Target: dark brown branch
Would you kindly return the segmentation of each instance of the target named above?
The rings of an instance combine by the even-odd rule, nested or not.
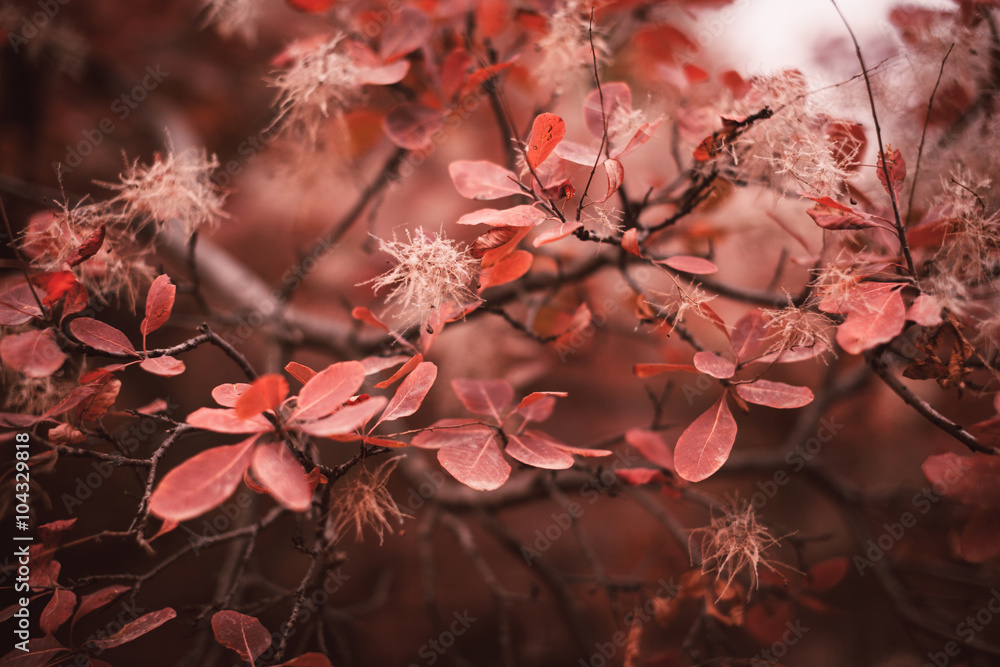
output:
[[[905,220],[908,225],[911,221],[910,218],[912,213],[915,194],[919,182],[918,180],[927,131],[929,125],[934,99],[941,81],[945,65],[955,45],[951,43],[941,63],[936,81],[930,96],[928,103],[924,121],[912,178],[912,184],[907,205],[907,210]]]

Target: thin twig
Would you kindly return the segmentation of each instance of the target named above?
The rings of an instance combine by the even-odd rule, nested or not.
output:
[[[947,53],[942,60],[936,81],[929,99],[926,112],[912,178],[912,184],[907,205],[906,222],[909,225],[912,212],[915,193],[918,185],[918,180],[927,131],[932,111],[933,104],[935,96],[942,78],[945,65],[954,47],[954,43],[949,46]]]

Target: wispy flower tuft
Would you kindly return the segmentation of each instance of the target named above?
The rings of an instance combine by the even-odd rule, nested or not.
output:
[[[384,462],[371,473],[366,468],[342,490],[334,502],[331,512],[332,527],[339,539],[353,526],[357,540],[363,541],[364,528],[370,528],[377,534],[381,545],[384,539],[385,531],[393,531],[393,524],[402,525],[404,518],[412,518],[401,511],[386,487],[390,475],[397,465],[401,457],[397,456]]]
[[[252,44],[256,42],[256,34],[260,11],[261,0],[203,0],[206,11],[205,25],[213,25],[218,33],[225,39],[237,35],[247,43]]]
[[[590,18],[586,5],[578,0],[566,0],[559,3],[558,7],[549,19],[549,32],[538,41],[536,48],[541,54],[542,60],[535,70],[542,84],[549,86],[557,93],[561,93],[566,84],[570,83],[583,72],[593,67],[593,55],[591,50],[590,29]],[[608,51],[604,41],[594,32],[593,47],[599,59]]]

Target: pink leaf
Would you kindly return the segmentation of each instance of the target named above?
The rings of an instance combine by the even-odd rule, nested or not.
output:
[[[1000,461],[997,457],[981,454],[962,456],[952,453],[931,456],[925,460],[922,469],[926,477],[932,484],[936,493],[945,495],[963,504],[975,507],[994,508],[1000,506]]]
[[[366,371],[362,363],[355,361],[347,361],[332,364],[319,373],[303,386],[298,395],[297,409],[290,419],[303,420],[323,417],[333,412],[355,394],[364,381]]]
[[[574,462],[573,456],[562,450],[557,444],[544,434],[536,431],[529,430],[519,435],[508,435],[506,452],[516,460],[531,466],[547,469],[566,469],[571,467]]]
[[[365,358],[360,361],[365,367],[366,376],[375,374],[408,361],[412,361],[412,356],[405,354],[400,354],[383,357],[379,356],[369,357]],[[374,385],[377,387],[388,386],[387,381]]]
[[[941,313],[942,307],[939,301],[933,296],[926,294],[920,294],[914,300],[906,312],[906,319],[920,325],[925,326],[932,327],[940,325],[942,321]]]
[[[71,591],[60,588],[55,588],[53,596],[42,611],[39,620],[40,627],[45,634],[52,634],[72,616],[78,597]]]
[[[624,177],[624,168],[618,160],[612,158],[607,160],[603,163],[608,179],[608,188],[605,196],[601,199],[596,201],[596,203],[603,203],[608,199],[621,187]]]
[[[263,443],[255,449],[251,465],[252,473],[267,489],[269,494],[277,500],[281,505],[294,512],[304,512],[310,508],[312,494],[307,482],[304,468],[284,442]]]
[[[272,373],[261,376],[252,382],[249,388],[240,395],[235,406],[235,416],[239,419],[249,419],[257,416],[266,411],[273,411],[279,406],[288,394],[289,389],[287,381],[281,375]]]
[[[480,275],[480,293],[487,288],[504,284],[514,281],[526,274],[530,269],[534,259],[532,254],[524,250],[515,250],[514,252],[500,260],[495,264],[484,270]]]
[[[139,364],[142,369],[152,374],[169,377],[178,375],[183,373],[186,369],[184,362],[172,356],[164,355],[157,357],[147,357]]]
[[[389,85],[397,83],[403,79],[409,71],[410,65],[409,61],[405,60],[398,60],[388,65],[376,67],[366,67],[360,70],[357,75],[357,80],[359,84],[382,85]]]
[[[619,480],[626,484],[634,486],[639,486],[652,483],[667,483],[671,480],[661,470],[653,468],[632,468],[628,469],[615,469],[614,471]]]
[[[585,166],[591,167],[599,162],[602,157],[598,147],[590,147],[571,141],[562,141],[555,148],[554,153],[560,158],[564,160]]]
[[[176,288],[166,274],[161,274],[153,282],[148,291],[145,310],[145,317],[140,325],[140,331],[144,337],[158,329],[167,322],[171,313],[175,298]]]
[[[879,181],[888,194],[890,193],[889,185],[886,181],[885,172],[883,169],[884,164],[888,172],[893,191],[897,200],[899,199],[906,174],[906,166],[900,151],[887,145],[884,151],[885,162],[883,163],[882,156],[879,156],[876,167],[876,174]]]
[[[531,421],[540,422],[548,419],[554,409],[556,397],[565,397],[569,394],[566,392],[533,392],[523,398],[515,410],[519,414],[527,421]]]
[[[399,147],[409,150],[424,150],[430,147],[432,143],[432,135],[444,125],[444,116],[440,111],[418,104],[404,102],[394,107],[383,119],[383,128],[388,138]]]
[[[466,437],[467,432],[478,429],[489,428],[482,422],[459,418],[449,418],[439,420],[413,437],[410,443],[414,446],[426,449],[435,449],[460,444]]]
[[[376,388],[385,388],[391,386],[414,370],[423,360],[423,354],[417,353],[406,361],[391,377],[375,385]]]
[[[653,135],[658,128],[661,122],[659,119],[650,123],[644,123],[634,132],[632,136],[624,146],[621,145],[621,137],[615,137],[614,142],[614,147],[610,152],[611,158],[620,158],[632,152],[648,141]]]
[[[219,405],[229,408],[234,408],[238,400],[243,393],[250,388],[251,385],[247,383],[227,383],[214,387],[211,393],[212,397]]]
[[[676,270],[692,274],[701,275],[714,273],[718,270],[717,266],[710,261],[702,258],[691,256],[677,255],[658,262],[666,265]]]
[[[884,226],[877,222],[869,215],[851,207],[840,203],[828,196],[819,196],[806,193],[799,194],[817,203],[806,212],[820,228],[833,230],[857,230]]]
[[[405,378],[376,424],[395,420],[415,413],[432,387],[437,375],[437,366],[431,362],[420,362],[410,375]]]
[[[899,288],[899,284],[893,283],[882,284],[874,283],[865,283],[857,286],[855,291],[858,295],[844,322],[838,326],[836,340],[849,354],[859,354],[878,345],[891,341],[902,332],[905,322],[905,307]]]
[[[81,317],[71,321],[69,325],[70,332],[82,343],[98,350],[116,355],[130,355],[139,356],[131,343],[123,332],[107,324],[91,318]]]
[[[259,433],[273,430],[273,426],[261,416],[246,420],[240,419],[235,415],[235,411],[231,409],[201,408],[189,414],[186,421],[189,425],[215,432],[237,434]]]
[[[693,358],[694,365],[698,370],[715,378],[720,379],[726,379],[731,377],[735,374],[736,368],[736,363],[718,355],[706,351],[702,351],[695,354]]]
[[[302,364],[295,362],[289,362],[284,368],[290,375],[304,385],[317,374],[314,370]],[[366,371],[368,371],[368,367],[366,365]]]
[[[43,378],[48,377],[61,367],[67,358],[56,342],[54,331],[50,328],[42,330],[30,330],[22,333],[5,336],[0,342],[0,357],[6,365],[28,377],[35,378]]]
[[[464,379],[453,379],[451,383],[454,391],[467,410],[476,414],[491,416],[500,424],[503,420],[503,412],[513,399],[513,388],[508,381],[498,379],[486,380]]]
[[[557,227],[549,230],[538,235],[532,242],[533,247],[539,247],[543,245],[557,241],[572,234],[578,229],[584,227],[583,223],[574,221],[569,221],[561,224]]]
[[[25,323],[34,318],[41,318],[43,314],[28,282],[23,279],[13,283],[6,283],[0,289],[0,325],[7,326],[17,326]],[[40,300],[45,298],[45,291],[36,287],[35,292]]]
[[[701,481],[709,477],[721,468],[728,458],[737,433],[737,426],[728,407],[725,392],[714,405],[696,419],[679,437],[674,450],[674,461],[676,471],[681,478],[693,482]]]
[[[511,468],[504,458],[496,440],[494,430],[481,424],[463,429],[462,436],[455,443],[439,449],[437,457],[442,466],[459,481],[477,490],[492,490],[500,487],[509,477]]]
[[[755,361],[763,363],[792,363],[814,358],[827,352],[827,346],[819,341],[810,346],[794,346],[786,350],[779,350],[759,357]]]
[[[659,434],[649,430],[634,428],[626,431],[625,436],[626,442],[637,450],[646,459],[667,470],[674,470],[674,453],[667,445]]]
[[[174,609],[168,607],[158,611],[147,613],[135,620],[126,624],[121,630],[109,637],[89,641],[87,645],[100,649],[108,649],[122,645],[150,632],[170,620],[176,617]]]
[[[527,163],[533,168],[538,167],[551,153],[564,136],[566,131],[565,123],[561,117],[551,113],[541,113],[534,119],[529,137],[526,155]]]
[[[546,217],[544,212],[530,205],[521,205],[502,210],[494,209],[483,209],[462,216],[456,223],[466,225],[487,224],[493,226],[534,227],[545,221]]]
[[[297,428],[308,434],[321,437],[331,437],[347,435],[353,433],[364,425],[387,404],[388,400],[385,396],[375,396],[363,402],[343,407],[327,417],[312,421],[296,424]]]
[[[605,119],[609,128],[613,125],[614,116],[626,115],[632,112],[632,96],[628,84],[621,82],[609,82],[602,84],[601,88],[592,90],[586,97],[583,104],[583,113],[585,125],[588,130],[593,136],[600,138],[604,137]],[[593,160],[590,164],[594,164]]]
[[[736,392],[739,396],[748,402],[769,407],[786,409],[803,407],[813,401],[813,393],[808,387],[796,386],[759,379],[750,383],[737,385]]]
[[[271,635],[257,618],[228,610],[223,610],[214,614],[211,623],[215,637],[220,644],[236,652],[245,661],[252,663],[271,646]]]
[[[403,6],[398,12],[394,18],[386,25],[382,31],[379,47],[379,54],[385,61],[390,62],[420,48],[430,37],[432,30],[431,20],[426,13],[412,6]]]
[[[699,373],[698,369],[694,366],[686,364],[652,363],[640,363],[633,366],[633,371],[637,377],[642,378],[650,377],[656,375],[666,372],[680,372]]]
[[[238,444],[211,448],[187,460],[169,472],[161,481],[150,497],[149,508],[152,514],[164,520],[182,521],[195,517],[219,505],[234,492],[251,462],[254,444],[258,436],[254,435]]]
[[[622,248],[634,256],[641,257],[642,253],[639,243],[638,234],[638,230],[634,228],[625,231],[622,237]]]
[[[523,193],[518,179],[513,172],[489,161],[455,161],[450,164],[448,169],[454,185],[458,193],[465,198],[479,200],[490,200]]]
[[[730,347],[737,360],[744,361],[751,359],[761,350],[768,335],[768,318],[759,310],[754,310],[747,313],[737,321],[731,334]]]
[[[357,307],[352,310],[352,317],[384,331],[389,331],[389,327],[376,316],[370,309],[363,307]]]

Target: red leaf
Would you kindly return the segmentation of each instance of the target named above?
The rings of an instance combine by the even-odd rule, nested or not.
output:
[[[109,604],[122,594],[132,589],[130,586],[118,585],[112,585],[89,594],[81,596],[80,604],[73,617],[74,624],[82,617]]]
[[[365,378],[364,365],[356,361],[347,361],[332,364],[319,373],[303,386],[299,393],[297,408],[291,419],[303,420],[323,417],[330,414],[348,400],[361,386]]]
[[[903,285],[898,283],[863,283],[856,286],[853,292],[853,297],[846,307],[850,309],[844,322],[838,326],[836,340],[849,354],[859,354],[880,344],[891,341],[902,332],[905,322],[906,309],[899,288]]]
[[[89,641],[87,645],[100,649],[113,648],[132,641],[150,632],[170,620],[176,617],[174,609],[168,607],[157,611],[148,613],[127,624],[119,631],[112,636]]]
[[[698,369],[691,365],[683,364],[655,363],[641,363],[633,366],[633,371],[638,378],[646,378],[666,372],[673,372],[677,371],[695,373],[699,373]]]
[[[523,398],[515,410],[515,412],[519,414],[527,421],[531,421],[540,422],[548,419],[554,409],[556,397],[564,397],[568,396],[568,392],[533,392]]]
[[[664,469],[674,471],[674,453],[666,444],[660,435],[652,431],[634,428],[626,431],[625,436],[626,442],[637,450],[646,459]]]
[[[95,420],[107,413],[114,403],[121,389],[121,381],[106,372],[87,384],[94,386],[96,390],[81,400],[77,408],[77,413],[80,420],[85,421]]]
[[[7,326],[17,326],[25,323],[34,318],[41,318],[43,313],[39,306],[31,287],[27,281],[22,280],[12,285],[8,283],[0,294],[0,325]],[[39,299],[44,300],[46,296],[43,290],[36,289]]]
[[[547,215],[541,210],[529,205],[520,205],[508,209],[500,210],[487,208],[464,215],[456,223],[467,225],[486,224],[496,227],[534,227],[545,221]]]
[[[930,456],[921,466],[926,478],[932,483],[935,492],[945,495],[966,505],[985,508],[995,508],[1000,506],[1000,458],[983,454],[975,454],[971,456],[962,456],[952,453]]]
[[[642,256],[638,241],[638,230],[634,228],[628,230],[623,234],[622,241],[622,248],[631,254],[640,257]]]
[[[379,50],[379,54],[387,63],[418,49],[428,41],[432,31],[431,21],[425,12],[411,6],[403,6],[392,20],[382,31]]]
[[[396,354],[398,355],[366,357],[360,361],[365,367],[366,376],[375,374],[387,369],[401,364],[413,358],[406,354]],[[311,373],[315,376],[315,371]]]
[[[727,405],[725,392],[714,405],[696,419],[679,437],[674,450],[674,461],[676,471],[681,478],[693,482],[701,481],[709,477],[722,467],[728,458],[736,436],[737,426]]]
[[[536,236],[532,242],[533,247],[539,247],[543,245],[557,241],[570,235],[584,226],[583,223],[574,221],[561,223],[558,227],[551,229]],[[629,231],[635,231],[634,229]]]
[[[906,320],[914,322],[923,326],[934,327],[942,323],[941,313],[942,307],[936,298],[928,294],[920,294],[914,300],[906,312]]]
[[[58,271],[32,275],[31,283],[44,290],[44,296],[40,293],[43,304],[47,306],[55,305],[64,295],[77,289],[80,285],[73,273],[69,271]]]
[[[437,375],[437,366],[431,362],[420,362],[410,375],[405,378],[399,387],[375,426],[381,423],[395,420],[415,413],[432,387]]]
[[[885,161],[883,162],[882,156],[879,157],[876,167],[876,173],[879,181],[888,194],[889,192],[889,185],[886,180],[886,175],[882,165],[884,165],[889,175],[889,179],[897,201],[900,196],[904,179],[906,175],[906,166],[900,151],[891,147],[891,145],[886,145],[884,152]]]
[[[269,410],[273,411],[277,408],[288,394],[289,386],[283,376],[276,374],[266,374],[253,381],[250,386],[238,399],[235,405],[235,416],[239,419],[249,419]]]
[[[514,281],[523,276],[530,270],[534,257],[530,252],[523,250],[517,250],[481,272],[479,293],[488,288],[504,284]]]
[[[39,620],[40,627],[45,634],[52,634],[68,620],[73,615],[73,611],[77,601],[77,596],[71,591],[60,588],[56,588],[52,597],[41,613]]]
[[[166,274],[161,274],[153,282],[148,291],[145,310],[145,317],[140,326],[140,331],[144,337],[158,329],[167,322],[171,313],[175,298],[176,288]]]
[[[389,327],[376,316],[370,309],[363,307],[357,307],[352,310],[352,317],[384,331],[389,331]]]
[[[325,655],[318,653],[313,652],[304,654],[286,662],[281,663],[278,667],[333,667],[330,661]]]
[[[753,361],[763,363],[792,363],[814,358],[827,352],[827,346],[819,341],[810,346],[794,346],[786,350],[780,350],[762,356]]]
[[[693,358],[693,362],[696,369],[717,379],[727,379],[733,376],[736,370],[736,364],[732,361],[718,355],[706,351],[702,351],[695,354]]]
[[[818,563],[809,569],[806,578],[805,588],[812,592],[826,592],[842,581],[848,570],[848,561],[846,557],[839,556]]]
[[[731,334],[730,347],[737,360],[744,361],[751,359],[761,350],[768,336],[768,319],[759,309],[747,313],[737,321]]]
[[[629,469],[615,469],[614,471],[619,480],[628,485],[639,486],[652,483],[667,483],[671,480],[661,470],[653,468],[631,468]]]
[[[594,137],[600,138],[604,137],[605,117],[609,128],[614,126],[614,116],[627,115],[632,112],[632,96],[628,84],[621,82],[608,82],[591,91],[586,97],[583,104],[583,114],[585,126]],[[594,165],[594,160],[589,163]]]
[[[1000,554],[1000,511],[996,508],[980,509],[972,513],[962,530],[959,542],[959,546],[962,557],[969,562],[978,563],[983,563]]]
[[[6,365],[31,378],[44,378],[51,375],[62,366],[67,357],[58,346],[53,329],[49,328],[42,330],[30,330],[23,333],[7,335],[0,342],[0,357]]]
[[[310,508],[312,493],[306,480],[306,474],[302,465],[283,442],[261,444],[255,449],[251,465],[251,469],[257,480],[267,488],[268,493],[278,501],[281,505],[294,512],[304,512]]]
[[[523,228],[503,226],[504,227],[496,227],[480,235],[470,247],[470,254],[477,259],[481,259],[490,251],[501,248],[513,239],[520,233],[526,233],[527,228]]]
[[[423,354],[417,353],[407,361],[389,378],[375,385],[376,388],[385,388],[390,386],[410,373],[418,365],[423,361]]]
[[[542,113],[534,119],[529,137],[526,158],[528,164],[534,169],[550,155],[557,144],[562,140],[566,131],[565,122],[557,115],[550,113]]]
[[[716,272],[718,269],[716,265],[710,261],[699,257],[678,255],[657,262],[668,266],[676,270],[697,275],[710,274]]]
[[[468,419],[448,418],[436,422],[413,437],[410,445],[426,449],[437,449],[457,445],[467,438],[467,432],[484,429],[490,430],[488,426],[478,421],[472,421]]]
[[[819,196],[806,193],[798,193],[802,196],[815,201],[816,205],[807,210],[807,214],[814,220],[819,227],[832,230],[857,230],[884,226],[873,220],[872,216],[840,203],[828,196]]]
[[[492,490],[500,487],[509,477],[511,468],[504,458],[495,437],[495,431],[484,425],[479,424],[459,429],[450,430],[452,436],[459,436],[454,443],[440,448],[437,457],[442,466],[459,481],[477,490]]]
[[[336,0],[286,0],[289,6],[308,13],[317,13],[324,12],[332,6]]]
[[[311,435],[323,437],[332,437],[351,434],[363,426],[386,405],[387,399],[383,396],[376,396],[364,402],[343,407],[332,414],[319,420],[296,424],[297,428]]]
[[[271,646],[271,635],[257,618],[225,609],[214,614],[211,623],[215,637],[220,644],[237,652],[244,661],[253,662]]]
[[[117,329],[100,321],[91,318],[81,317],[71,321],[69,325],[70,332],[82,343],[95,349],[115,355],[128,355],[139,356],[131,343],[125,334]]]
[[[237,444],[211,448],[189,459],[169,472],[161,481],[150,497],[149,508],[151,513],[164,520],[183,521],[197,516],[219,505],[234,492],[251,462],[254,444],[259,436],[255,435]]]
[[[508,381],[498,379],[486,380],[464,379],[453,379],[451,383],[453,390],[466,409],[473,413],[490,416],[500,424],[503,420],[503,412],[513,399],[513,388]]]
[[[574,462],[573,456],[561,449],[557,443],[544,434],[536,431],[529,430],[519,435],[508,435],[506,452],[515,459],[528,465],[546,469],[566,469],[572,466]]]
[[[425,150],[431,146],[433,134],[439,130],[444,124],[444,115],[439,111],[423,105],[406,102],[396,105],[384,118],[382,125],[387,137],[396,145],[407,150]]]
[[[164,355],[164,356],[144,358],[139,367],[152,374],[169,377],[178,375],[183,373],[186,369],[184,362],[172,356]]]
[[[813,401],[813,392],[807,387],[795,386],[783,383],[759,379],[750,383],[737,385],[736,392],[739,396],[748,402],[769,407],[786,409],[803,407]]]
[[[304,385],[315,376],[317,372],[308,367],[296,362],[290,362],[285,366],[285,370],[294,378]]]
[[[66,659],[62,654],[71,652],[63,647],[51,634],[41,637],[30,639],[27,644],[27,653],[19,648],[15,648],[0,658],[0,664],[4,667],[47,667],[51,665],[64,664]]]
[[[451,162],[448,169],[455,188],[460,195],[468,199],[483,200],[491,200],[522,193],[519,180],[513,172],[489,161],[462,161]]]
[[[262,417],[244,420],[237,418],[233,409],[200,408],[188,415],[186,422],[190,425],[203,429],[221,433],[242,434],[267,432],[273,430],[273,426]]]
[[[227,383],[214,387],[211,393],[214,400],[220,405],[227,408],[234,408],[238,400],[244,392],[248,390],[251,385],[247,383]]]
[[[102,246],[106,235],[106,229],[104,225],[100,225],[66,260],[70,267],[74,267],[80,264],[96,254]]]
[[[594,203],[603,203],[608,199],[621,187],[624,177],[624,168],[618,160],[613,158],[607,160],[603,163],[608,179],[608,188],[605,196],[601,199]]]

